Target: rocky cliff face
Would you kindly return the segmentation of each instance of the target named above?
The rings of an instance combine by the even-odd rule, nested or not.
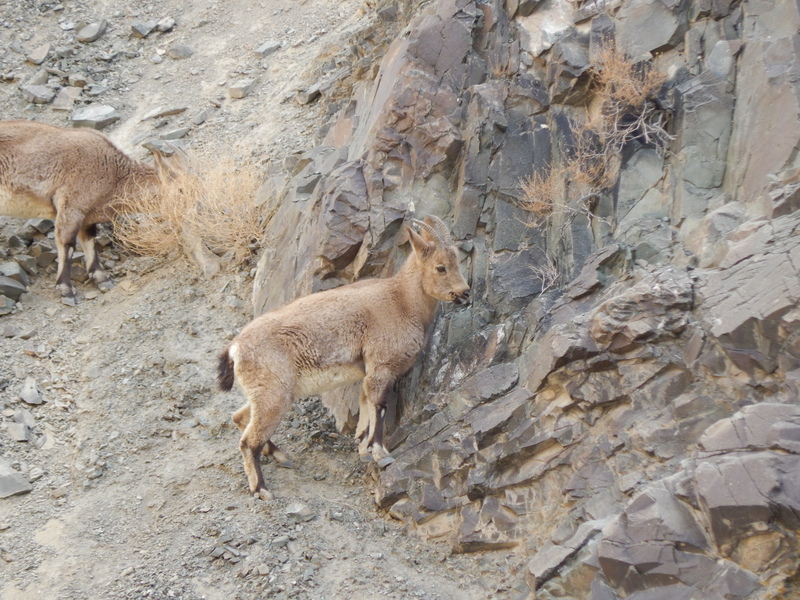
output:
[[[518,568],[517,597],[594,599],[794,597],[800,576],[796,561],[800,537],[800,406],[797,401],[800,366],[800,211],[798,48],[800,17],[795,3],[727,0],[489,0],[439,0],[433,3],[379,2],[361,43],[349,49],[351,59],[382,55],[379,68],[353,68],[347,85],[320,86],[333,115],[317,148],[285,164],[289,175],[271,184],[275,211],[256,279],[256,314],[302,294],[395,271],[408,250],[401,224],[412,214],[437,214],[452,224],[475,296],[468,308],[442,306],[425,355],[400,385],[390,424],[389,446],[397,460],[379,476],[376,501],[426,537],[451,539],[455,551],[506,550]],[[664,75],[647,104],[663,135],[656,140],[641,122],[625,136],[605,167],[602,184],[575,177],[585,123],[597,112],[597,68],[609,46],[632,62]],[[560,191],[545,217],[525,209],[524,181],[560,172]],[[351,421],[353,389],[327,399],[344,428]]]

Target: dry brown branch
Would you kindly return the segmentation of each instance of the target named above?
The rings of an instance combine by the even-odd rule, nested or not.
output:
[[[516,204],[535,215],[537,223],[561,215],[570,220],[579,214],[587,214],[591,218],[591,204],[583,200],[597,197],[598,193],[613,186],[618,176],[622,150],[627,142],[639,138],[663,153],[672,137],[667,133],[665,112],[659,109],[654,100],[666,80],[664,75],[654,70],[646,63],[635,63],[609,46],[600,55],[594,68],[594,107],[585,121],[570,120],[572,141],[563,167],[550,168],[545,175],[538,173],[522,182],[523,196]],[[581,194],[582,198],[576,201],[569,201],[570,196]]]
[[[236,164],[235,160],[201,156],[193,160],[188,168],[176,171],[157,193],[142,193],[124,203],[121,210],[123,216],[115,221],[115,234],[126,247],[138,254],[152,256],[164,256],[183,247],[187,239],[199,240],[218,255],[226,254],[237,264],[250,256],[250,245],[259,240],[262,234],[262,213],[256,202],[256,193],[261,181],[261,174],[253,163]]]

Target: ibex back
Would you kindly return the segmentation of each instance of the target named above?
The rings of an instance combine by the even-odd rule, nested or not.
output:
[[[88,275],[103,289],[111,285],[108,276],[103,270],[95,250],[94,239],[96,224],[109,221],[115,216],[115,202],[158,186],[161,174],[170,171],[157,154],[155,167],[132,160],[101,133],[87,129],[67,129],[30,121],[0,121],[0,214],[13,217],[55,219],[55,238],[58,254],[57,286],[65,303],[75,303],[75,291],[71,283],[71,261],[77,238],[83,248]]]
[[[356,436],[360,440],[359,454],[373,457],[381,467],[393,461],[383,443],[386,396],[397,379],[411,368],[424,343],[439,300],[462,304],[469,299],[469,287],[461,273],[457,251],[444,224],[437,218],[427,217],[425,222],[415,221],[421,233],[407,227],[413,252],[399,272],[391,278],[363,281],[306,296],[261,316],[245,327],[220,356],[218,381],[223,390],[230,390],[236,381],[248,401],[232,418],[242,432],[240,448],[251,491],[269,499],[260,464],[260,454],[272,454],[280,464],[289,460],[271,440],[282,417],[297,398],[319,393],[363,379]]]

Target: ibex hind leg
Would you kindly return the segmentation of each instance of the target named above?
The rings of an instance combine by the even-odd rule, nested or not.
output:
[[[58,269],[56,281],[56,286],[62,297],[62,303],[73,306],[77,304],[76,294],[71,282],[71,263],[74,252],[79,226],[66,224],[59,213],[56,220],[55,237],[58,256]]]
[[[250,399],[250,418],[243,432],[240,442],[240,449],[251,492],[256,493],[266,500],[271,499],[272,495],[267,489],[263,475],[260,458],[262,453],[269,443],[281,419],[290,406],[293,399],[291,392],[262,387],[251,392],[247,390],[247,394]]]
[[[97,225],[92,225],[81,230],[78,235],[78,239],[84,252],[85,263],[88,275],[102,291],[110,290],[113,286],[113,282],[109,276],[102,268],[96,249],[96,241]]]
[[[262,451],[262,455],[269,456],[273,456],[279,466],[283,468],[294,468],[294,465],[290,458],[272,441],[268,440]],[[250,404],[248,403],[234,413],[232,419],[239,429],[244,431],[250,420]]]

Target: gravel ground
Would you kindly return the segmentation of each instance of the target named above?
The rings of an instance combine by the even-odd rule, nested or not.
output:
[[[56,600],[170,598],[478,599],[510,597],[512,557],[502,553],[452,555],[448,545],[421,541],[376,508],[373,499],[374,467],[359,462],[353,439],[337,433],[332,419],[315,399],[301,400],[282,425],[275,442],[290,454],[298,468],[280,469],[265,463],[265,476],[276,498],[268,504],[249,495],[238,449],[238,432],[229,417],[242,401],[238,393],[222,394],[214,386],[216,355],[250,318],[251,265],[227,269],[209,281],[180,255],[160,260],[130,256],[112,243],[101,254],[117,285],[102,295],[75,276],[81,302],[75,308],[61,305],[54,284],[53,265],[37,270],[16,312],[0,317],[0,459],[31,482],[32,491],[0,500],[0,598]],[[24,56],[47,42],[56,49],[73,48],[76,53],[44,63],[55,71],[89,73],[99,95],[83,99],[115,105],[123,118],[104,132],[139,159],[146,153],[135,140],[187,125],[189,144],[275,163],[310,146],[327,113],[324,105],[300,105],[292,98],[321,72],[313,66],[338,55],[358,29],[369,6],[346,0],[333,6],[321,0],[123,2],[106,0],[100,3],[20,1],[0,4],[0,113],[4,119],[20,117],[64,125],[70,113],[26,102],[18,88],[41,68],[27,63]],[[0,260],[10,259],[13,241],[45,237],[22,221],[0,218]],[[132,38],[131,23],[168,17],[178,23],[170,32]],[[73,41],[77,27],[103,18],[108,20],[107,34],[89,45]],[[256,76],[259,84],[242,101],[228,98],[226,88],[242,76]],[[140,118],[159,106],[185,106],[187,110],[156,123]],[[25,380],[33,380],[45,402],[31,405],[19,399]],[[282,42],[282,50],[261,59],[253,50],[269,39]],[[170,47],[188,44],[195,52],[186,60],[169,59]],[[202,125],[191,125],[193,116],[210,107],[211,113]],[[21,422],[29,440],[15,439]],[[65,79],[57,72],[51,84]]]

